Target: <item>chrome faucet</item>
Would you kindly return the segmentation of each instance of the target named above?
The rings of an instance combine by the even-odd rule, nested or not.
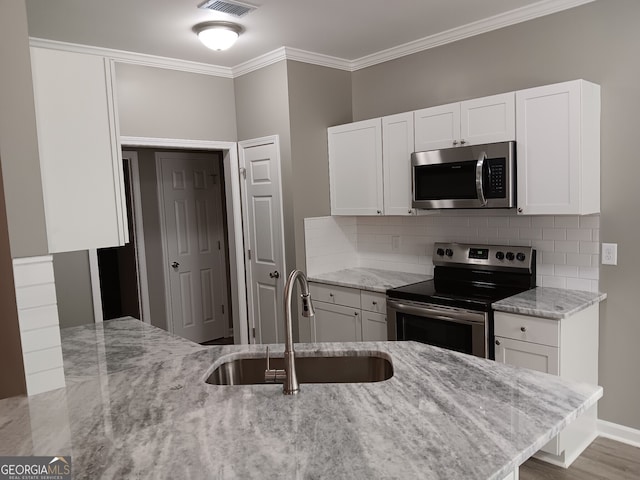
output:
[[[295,279],[297,279],[300,285],[302,304],[302,315],[305,317],[310,317],[314,315],[314,311],[311,300],[307,279],[304,273],[300,270],[293,270],[289,275],[285,285],[284,298],[285,320],[285,337],[284,370],[269,369],[269,351],[267,346],[267,368],[265,371],[265,381],[270,382],[283,381],[283,394],[288,395],[298,394],[299,390],[299,386],[295,366],[295,356],[293,340],[293,330],[291,314],[291,305]]]

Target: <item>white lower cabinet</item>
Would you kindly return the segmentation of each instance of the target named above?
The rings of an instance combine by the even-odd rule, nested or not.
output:
[[[313,283],[310,286],[315,315],[311,320],[301,317],[300,322],[301,341],[322,342],[383,341],[387,341],[386,304],[386,298],[385,294],[344,287]]]
[[[495,312],[495,353],[496,361],[555,375],[572,380],[594,384],[598,383],[598,337],[599,307],[597,304],[563,319],[557,320],[500,312]],[[539,451],[536,457],[554,464],[568,467],[596,437],[597,406],[594,406],[566,428]]]
[[[314,302],[316,342],[350,342],[362,340],[362,325],[360,315],[360,310],[349,307],[321,302]]]

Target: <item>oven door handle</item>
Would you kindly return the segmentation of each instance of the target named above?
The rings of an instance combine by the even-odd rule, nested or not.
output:
[[[473,312],[458,309],[454,310],[448,310],[440,309],[428,306],[415,306],[388,299],[387,302],[387,307],[403,313],[407,313],[422,316],[428,316],[431,318],[463,324],[481,324],[485,323],[485,316],[483,313]]]

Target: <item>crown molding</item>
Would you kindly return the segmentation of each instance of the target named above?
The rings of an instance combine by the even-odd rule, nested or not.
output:
[[[352,71],[358,70],[416,53],[477,35],[572,8],[595,1],[596,0],[544,0],[534,4],[500,14],[437,34],[422,38],[408,43],[359,58],[351,62]]]
[[[233,78],[233,73],[232,68],[171,58],[113,49],[70,43],[38,38],[30,37],[30,46],[35,47],[52,49],[103,56],[110,58],[118,62],[160,68],[175,70],[186,72],[229,78]]]
[[[36,38],[30,38],[30,46],[54,49],[105,56],[119,62],[229,78],[234,78],[255,71],[283,60],[293,60],[352,72],[439,46],[572,8],[595,1],[596,0],[543,0],[537,3],[452,29],[353,60],[349,60],[302,50],[284,46],[230,68],[221,66],[125,51]]]

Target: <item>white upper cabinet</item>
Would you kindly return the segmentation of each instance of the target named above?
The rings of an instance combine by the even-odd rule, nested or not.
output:
[[[578,80],[524,90],[516,92],[517,130],[517,164],[518,180],[517,184],[518,214],[591,214],[600,212],[600,87],[584,80]]]
[[[128,237],[121,154],[119,145],[113,91],[112,64],[102,57],[33,47],[31,51],[33,79],[39,152],[43,187],[49,253],[122,245],[128,241]]]
[[[381,215],[383,208],[382,132],[382,120],[378,118],[328,128],[328,135],[331,211],[331,215]]]
[[[423,109],[414,112],[415,126],[415,138],[414,151],[425,151],[437,149],[515,140],[515,92],[504,94],[496,95],[455,103]]]
[[[385,215],[413,215],[414,211],[411,206],[411,172],[410,159],[414,144],[414,131],[413,116],[411,112],[382,117],[384,186],[383,193]]]

